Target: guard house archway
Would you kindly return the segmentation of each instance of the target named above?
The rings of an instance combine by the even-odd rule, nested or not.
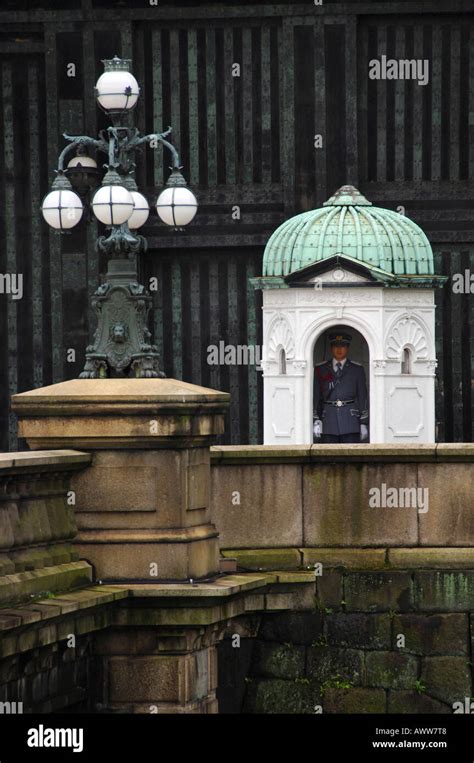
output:
[[[367,387],[368,400],[370,401],[370,355],[368,343],[361,332],[352,326],[345,324],[337,324],[324,331],[322,331],[316,339],[313,346],[313,368],[318,364],[332,358],[329,337],[330,332],[338,334],[343,333],[349,334],[352,338],[348,354],[348,356],[351,360],[361,364],[364,369]]]
[[[263,289],[263,356],[262,365],[264,384],[264,442],[270,444],[312,444],[312,394],[314,355],[320,337],[336,326],[343,326],[367,344],[366,377],[369,391],[371,442],[435,442],[434,384],[437,360],[435,354],[434,289],[445,284],[446,277],[435,275],[431,247],[423,231],[410,219],[390,210],[375,207],[353,186],[343,186],[321,208],[298,215],[283,223],[271,236],[265,248],[262,277],[253,279],[254,287]]]

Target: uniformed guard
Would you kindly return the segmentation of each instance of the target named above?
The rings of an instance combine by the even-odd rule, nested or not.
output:
[[[332,359],[316,365],[314,371],[313,413],[314,419],[313,429],[315,442],[330,443],[358,443],[368,440],[369,415],[365,374],[363,366],[347,357],[352,335],[340,332],[328,335],[332,354]]]

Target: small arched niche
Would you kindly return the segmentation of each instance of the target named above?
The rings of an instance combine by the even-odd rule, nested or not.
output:
[[[401,373],[405,375],[409,375],[413,373],[412,369],[412,365],[413,353],[410,347],[407,346],[403,348],[402,352],[401,369]]]
[[[287,372],[286,367],[286,353],[284,348],[280,347],[278,354],[279,372],[280,375],[286,375]]]

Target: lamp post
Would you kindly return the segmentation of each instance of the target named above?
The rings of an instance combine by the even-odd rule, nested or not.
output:
[[[176,148],[166,139],[171,134],[171,126],[163,133],[141,135],[137,128],[127,126],[127,116],[136,105],[139,95],[139,85],[129,70],[130,61],[116,57],[104,61],[104,72],[97,81],[95,90],[98,104],[110,117],[112,125],[99,133],[98,139],[85,136],[64,136],[68,143],[59,156],[55,179],[51,189],[42,202],[43,217],[50,226],[62,233],[76,226],[84,216],[85,207],[109,230],[108,235],[97,238],[97,249],[110,257],[105,282],[99,286],[91,300],[99,321],[91,344],[86,348],[86,364],[79,378],[104,378],[108,376],[163,377],[156,346],[151,343],[151,334],[147,327],[147,317],[152,300],[144,286],[138,283],[136,256],[147,249],[146,239],[136,231],[146,222],[150,212],[147,200],[138,190],[135,180],[134,152],[146,143],[160,144],[172,153],[171,174],[156,203],[157,216],[167,225],[178,231],[193,220],[198,206],[195,196],[187,187]],[[107,154],[106,172],[98,189],[99,172],[95,159],[90,156],[88,148]],[[66,157],[74,148],[77,154],[64,166]]]

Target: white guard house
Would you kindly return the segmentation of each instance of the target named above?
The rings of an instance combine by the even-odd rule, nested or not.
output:
[[[444,284],[448,278],[434,275],[433,253],[426,235],[413,221],[393,211],[375,207],[353,186],[342,186],[321,208],[300,214],[286,221],[271,235],[264,252],[263,277],[252,279],[254,286],[263,290],[263,359],[261,363],[264,381],[264,444],[307,444],[313,442],[313,377],[315,364],[330,358],[327,331],[344,330],[353,336],[348,357],[364,365],[369,395],[370,441],[374,443],[431,443],[435,441],[435,314],[434,289]]]

